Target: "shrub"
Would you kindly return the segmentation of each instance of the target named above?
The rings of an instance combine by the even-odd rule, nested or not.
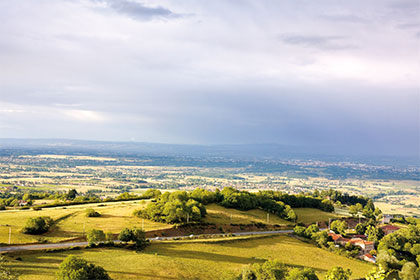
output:
[[[72,255],[70,255],[60,264],[59,269],[57,273],[58,280],[89,280],[93,279],[108,280],[112,280],[108,274],[102,267],[92,264],[88,264],[86,260],[77,257]]]
[[[49,217],[37,217],[35,218],[31,218],[27,221],[26,225],[23,229],[22,232],[26,234],[34,234],[32,235],[40,234],[44,233],[48,231],[53,222],[53,220]]]
[[[91,208],[87,209],[86,210],[86,217],[100,217],[101,215],[100,213]]]

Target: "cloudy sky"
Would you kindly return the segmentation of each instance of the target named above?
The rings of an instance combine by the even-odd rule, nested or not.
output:
[[[62,138],[206,144],[235,143],[274,143],[298,145],[334,145],[350,151],[408,155],[419,154],[420,106],[420,21],[418,0],[318,0],[245,0],[241,1],[219,0],[159,0],[149,1],[127,0],[0,0],[0,138]]]

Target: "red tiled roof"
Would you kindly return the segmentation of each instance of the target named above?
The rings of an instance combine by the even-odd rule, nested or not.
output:
[[[328,233],[328,237],[329,235],[333,240],[334,241],[335,241],[340,238],[341,238],[343,237],[339,234],[332,233]]]
[[[365,254],[364,256],[369,258],[373,258],[374,257],[370,254]]]
[[[387,225],[380,228],[383,230],[399,230],[400,228],[396,226],[392,225]]]

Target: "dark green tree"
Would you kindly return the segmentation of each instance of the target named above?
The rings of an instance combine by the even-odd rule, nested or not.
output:
[[[63,261],[60,265],[57,274],[58,280],[111,280],[111,279],[107,272],[101,267],[93,264],[89,264],[86,260],[77,257],[73,255],[68,255]]]

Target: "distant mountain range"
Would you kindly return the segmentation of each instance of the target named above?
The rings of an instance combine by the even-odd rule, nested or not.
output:
[[[330,162],[349,162],[362,163],[374,165],[409,166],[420,167],[420,162],[417,156],[409,157],[385,156],[352,154],[340,154],[335,147],[315,147],[283,145],[272,143],[225,145],[190,145],[135,142],[93,141],[85,140],[63,139],[14,139],[0,138],[0,154],[15,153],[23,153],[27,152],[34,153],[87,154],[94,152],[106,155],[122,155],[139,156],[143,155],[154,156],[198,157],[203,158],[225,158],[236,160],[315,160]]]

